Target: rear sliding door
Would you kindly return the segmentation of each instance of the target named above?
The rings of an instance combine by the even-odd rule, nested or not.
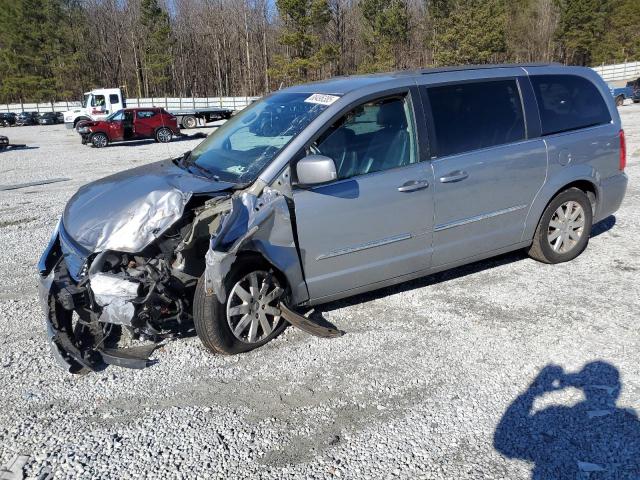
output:
[[[531,93],[529,84],[514,78],[497,78],[429,86],[424,88],[425,107],[431,114],[430,125],[433,138],[434,203],[435,207],[432,267],[436,267],[504,248],[521,242],[527,213],[536,194],[544,183],[547,169],[547,157],[545,144],[539,137],[539,124],[527,125],[521,90],[526,87],[527,99]]]

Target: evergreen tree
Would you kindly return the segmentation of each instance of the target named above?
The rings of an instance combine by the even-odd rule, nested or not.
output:
[[[399,48],[408,41],[410,31],[409,18],[406,0],[360,0],[359,4],[363,17],[368,28],[364,32],[364,40],[368,47],[368,51],[363,62],[358,69],[363,72],[384,71],[391,70],[399,66]]]
[[[472,64],[479,64],[503,61],[506,51],[506,17],[505,0],[466,0],[457,2],[446,17],[438,20],[442,26],[436,39],[439,48],[434,52],[434,64],[439,65]]]
[[[146,96],[156,93],[162,94],[170,79],[170,68],[173,57],[172,53],[171,28],[168,14],[160,7],[157,0],[142,0],[141,5],[140,20],[142,37],[140,39],[143,49],[142,63],[144,74],[144,88]]]
[[[73,5],[62,0],[0,0],[0,72],[0,96],[7,101],[13,100],[32,101],[52,100],[70,94],[63,80],[63,72],[77,64],[78,58],[72,54],[71,40],[67,38],[68,12]]]
[[[313,69],[318,69],[335,59],[337,55],[338,47],[332,43],[321,43],[321,33],[326,27],[330,20],[330,10],[327,0],[276,0],[276,4],[284,25],[283,32],[280,37],[280,43],[288,48],[288,56],[279,55],[274,58],[274,65],[269,71],[271,77],[278,82],[294,83],[308,79],[309,71]]]
[[[561,48],[563,61],[570,64],[583,65],[591,65],[593,58],[593,53],[596,47],[602,40],[606,29],[611,28],[607,23],[607,18],[611,15],[612,0],[557,0],[560,10],[560,23],[556,35]]]
[[[610,15],[607,18],[605,31],[602,41],[597,43],[594,48],[592,63],[597,64],[631,61],[640,59],[640,7],[637,0],[616,0],[611,3]]]

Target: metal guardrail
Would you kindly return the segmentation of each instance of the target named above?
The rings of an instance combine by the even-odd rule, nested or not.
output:
[[[640,77],[640,61],[629,62],[618,64],[597,66],[591,68],[601,75],[602,78],[606,81],[631,80]]]
[[[142,107],[163,107],[169,110],[190,110],[200,108],[222,108],[234,110],[241,110],[260,97],[152,97],[150,98],[126,98],[127,107],[133,108]],[[7,104],[0,104],[0,112],[13,112],[18,113],[24,111],[33,111],[41,113],[48,112],[64,112],[81,106],[80,102],[76,101],[63,101],[61,102],[27,103]]]

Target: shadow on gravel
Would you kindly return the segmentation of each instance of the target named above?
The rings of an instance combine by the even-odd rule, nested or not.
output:
[[[608,231],[615,226],[616,222],[616,218],[614,215],[610,215],[610,216],[593,225],[590,238],[598,237],[597,236]]]
[[[635,410],[618,408],[615,404],[622,388],[617,368],[605,361],[595,361],[585,365],[580,372],[566,374],[560,366],[547,365],[525,392],[516,398],[504,414],[494,433],[494,446],[497,451],[509,458],[525,460],[534,463],[532,480],[619,479],[640,479],[640,424]],[[558,405],[548,407],[538,411],[534,410],[534,401],[550,392],[562,390],[567,388],[575,388],[583,391],[585,400],[570,407]]]

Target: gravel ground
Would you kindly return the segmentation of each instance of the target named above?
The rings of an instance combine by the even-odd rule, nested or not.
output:
[[[0,465],[6,465],[17,455],[29,456],[24,471],[33,478],[49,467],[57,478],[332,478],[338,476],[350,478],[640,478],[640,429],[633,409],[640,409],[640,335],[636,326],[640,309],[640,216],[640,104],[621,108],[628,143],[630,187],[620,212],[596,226],[588,249],[576,261],[556,266],[547,266],[515,253],[325,306],[325,317],[347,332],[343,338],[324,341],[292,328],[258,351],[232,357],[214,356],[205,351],[196,337],[171,342],[154,354],[159,363],[140,372],[113,367],[97,373],[75,378],[58,369],[49,353],[36,294],[36,263],[67,200],[80,185],[111,173],[180,153],[195,146],[201,140],[185,140],[165,145],[142,141],[99,150],[80,145],[77,135],[59,126],[17,127],[0,131],[14,142],[26,142],[31,149],[0,153],[0,186],[61,177],[68,181],[0,192],[0,428]],[[557,365],[569,372],[579,372],[587,364],[581,375],[567,376],[558,385],[549,365]],[[616,390],[617,374],[623,387]]]

